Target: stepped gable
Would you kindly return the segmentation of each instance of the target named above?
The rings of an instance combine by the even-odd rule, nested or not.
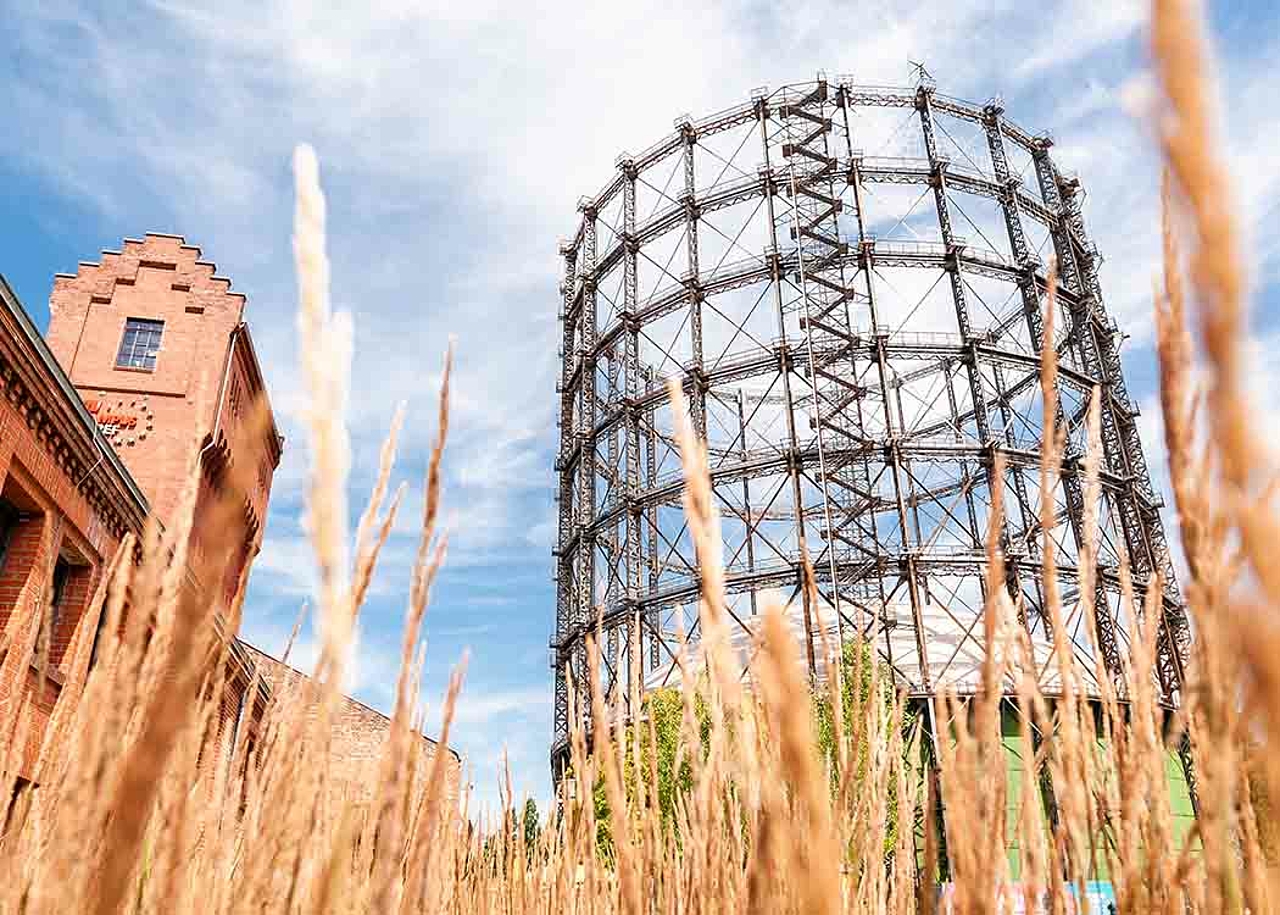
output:
[[[54,279],[54,296],[63,291],[86,294],[94,305],[110,303],[118,285],[135,285],[140,270],[145,268],[172,271],[170,286],[174,291],[189,292],[191,296],[191,307],[206,308],[227,304],[230,299],[234,307],[243,308],[245,295],[231,290],[231,279],[217,275],[216,264],[201,259],[200,246],[187,244],[183,236],[149,232],[141,239],[125,238],[122,250],[104,250],[100,262],[81,261],[75,274],[57,273]]]

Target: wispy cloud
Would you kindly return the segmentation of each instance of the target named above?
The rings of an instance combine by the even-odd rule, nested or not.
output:
[[[470,695],[467,701],[458,707],[456,719],[460,726],[488,725],[494,723],[496,719],[513,717],[522,718],[536,714],[540,719],[547,717],[551,708],[549,691],[543,688],[531,687],[519,689],[481,692]]]

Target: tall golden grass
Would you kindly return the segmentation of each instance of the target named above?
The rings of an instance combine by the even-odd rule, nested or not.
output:
[[[295,235],[303,374],[312,399],[306,418],[312,461],[307,517],[320,575],[318,616],[323,643],[315,678],[299,689],[276,692],[254,740],[218,727],[227,649],[211,622],[215,613],[239,614],[183,584],[189,560],[198,579],[214,581],[241,537],[238,507],[248,484],[233,469],[197,557],[187,553],[199,468],[193,465],[176,519],[124,545],[104,588],[107,637],[90,672],[87,642],[74,645],[55,727],[70,731],[69,752],[49,743],[38,760],[39,787],[0,837],[0,913],[630,913],[928,913],[938,911],[937,883],[951,883],[950,910],[980,915],[1035,907],[1066,914],[1101,867],[1110,876],[1119,913],[1265,913],[1279,890],[1267,853],[1277,847],[1268,798],[1280,795],[1280,527],[1273,461],[1244,413],[1241,348],[1247,332],[1242,253],[1212,116],[1204,40],[1188,0],[1155,0],[1152,48],[1165,103],[1159,131],[1167,163],[1164,271],[1155,294],[1165,440],[1188,575],[1184,587],[1197,634],[1179,710],[1171,714],[1158,703],[1154,685],[1160,582],[1142,596],[1125,578],[1125,613],[1135,631],[1120,683],[1099,668],[1100,697],[1086,699],[1066,639],[1051,540],[1045,536],[1043,573],[1062,694],[1047,699],[1001,567],[999,490],[990,520],[983,685],[976,697],[947,696],[929,711],[935,732],[909,725],[905,698],[887,704],[826,683],[836,737],[831,774],[814,751],[811,691],[778,603],[768,603],[745,689],[724,636],[725,605],[719,534],[704,449],[687,422],[680,424],[686,511],[702,571],[702,671],[684,661],[684,750],[693,782],[668,821],[657,812],[654,771],[636,777],[641,737],[595,692],[590,735],[573,709],[572,756],[575,787],[530,843],[511,815],[471,829],[466,799],[451,796],[444,753],[427,759],[413,734],[421,728],[419,634],[445,542],[437,527],[448,408],[447,357],[416,563],[409,583],[402,657],[389,740],[365,774],[373,799],[359,802],[337,793],[332,731],[357,616],[404,492],[387,497],[401,416],[397,414],[381,456],[380,472],[348,556],[345,499],[349,446],[343,423],[351,333],[329,307],[323,200],[314,154],[298,150]],[[1193,747],[1199,812],[1190,834],[1179,833],[1170,803],[1165,765],[1185,736]],[[1060,469],[1052,351],[1043,365],[1045,492]],[[1095,505],[1100,463],[1099,396],[1095,393],[1088,418],[1087,505]],[[1026,772],[1016,785],[1007,780],[1001,718],[1017,720]],[[610,852],[600,853],[594,799],[598,783],[608,799]],[[17,707],[0,726],[12,748],[31,727],[30,709]],[[462,687],[459,670],[443,700],[443,743]],[[0,798],[13,792],[17,759],[0,753]],[[706,701],[711,731],[703,749],[694,683]],[[1097,517],[1089,515],[1085,550],[1097,539]],[[687,415],[679,387],[671,388],[677,417]],[[1041,803],[1040,785],[1051,785],[1052,809]]]

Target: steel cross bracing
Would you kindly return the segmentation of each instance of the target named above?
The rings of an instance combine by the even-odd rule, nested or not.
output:
[[[1002,489],[1006,586],[1018,600],[1046,692],[1056,688],[1040,572],[1044,537],[1051,537],[1060,566],[1064,629],[1086,683],[1092,683],[1095,654],[1114,678],[1128,649],[1131,623],[1120,599],[1122,565],[1128,565],[1141,592],[1159,575],[1165,583],[1158,666],[1163,699],[1176,703],[1190,636],[1120,364],[1118,331],[1104,309],[1097,252],[1085,232],[1080,184],[1056,169],[1049,140],[1018,129],[995,102],[979,105],[945,96],[928,83],[908,88],[864,87],[823,79],[766,92],[710,118],[680,117],[672,134],[640,153],[618,157],[616,174],[598,193],[581,201],[579,229],[563,243],[556,624],[550,650],[556,685],[553,761],[558,774],[566,758],[572,708],[590,725],[588,639],[601,638],[601,685],[622,716],[630,716],[629,677],[650,688],[671,682],[683,640],[698,643],[698,564],[682,511],[683,482],[665,381],[675,378],[686,391],[695,426],[707,440],[713,491],[720,511],[731,629],[744,655],[767,589],[794,606],[794,627],[814,676],[822,676],[820,637],[867,638],[914,696],[976,688],[981,649],[987,530],[993,490]],[[1101,390],[1102,457],[1093,601],[1078,599],[1087,492],[1083,479],[1087,408],[1094,387]],[[1048,494],[1050,529],[1041,529],[1041,354],[1051,345],[1059,360],[1055,425],[1066,430],[1066,453]],[[1050,257],[1058,262],[1054,339],[1046,339],[1044,313]],[[818,592],[812,599],[801,586],[801,555],[812,559]],[[1004,453],[1004,477],[996,476],[995,452]]]

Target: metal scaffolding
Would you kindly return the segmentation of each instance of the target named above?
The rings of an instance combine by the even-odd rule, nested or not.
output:
[[[626,713],[632,673],[648,688],[679,681],[673,661],[683,638],[697,642],[698,567],[680,503],[683,485],[665,379],[682,382],[696,428],[708,441],[713,486],[722,517],[729,615],[745,647],[764,590],[775,589],[796,609],[794,624],[812,668],[820,634],[867,639],[915,696],[928,698],[945,685],[971,693],[981,670],[987,522],[993,488],[1002,486],[1007,586],[1023,601],[1033,649],[1046,659],[1052,639],[1042,606],[1040,501],[1041,351],[1051,344],[1058,355],[1058,425],[1066,430],[1066,451],[1052,495],[1056,511],[1051,530],[1062,581],[1064,622],[1085,682],[1093,682],[1095,649],[1111,677],[1119,678],[1131,626],[1120,597],[1120,568],[1127,562],[1140,593],[1161,573],[1165,584],[1158,667],[1162,698],[1175,704],[1190,636],[1119,360],[1119,331],[1104,309],[1098,278],[1099,253],[1084,231],[1080,183],[1055,167],[1048,136],[1032,136],[1005,118],[1000,102],[977,105],[939,94],[929,79],[911,88],[866,87],[821,76],[814,82],[754,93],[750,101],[703,119],[679,118],[672,134],[640,154],[619,156],[615,177],[595,195],[581,200],[578,232],[560,245],[563,258],[556,628],[550,651],[556,689],[552,762],[557,778],[567,758],[571,695],[590,725],[586,638],[602,626],[602,689]],[[1086,495],[1083,480],[1087,404],[1094,386],[1101,387],[1103,447],[1092,646],[1076,587]],[[1048,257],[1059,263],[1054,340],[1044,340]],[[801,586],[801,554],[808,552],[819,590],[812,602]],[[1043,688],[1053,691],[1057,668],[1044,664]],[[1006,455],[1004,478],[996,478],[995,451]]]

